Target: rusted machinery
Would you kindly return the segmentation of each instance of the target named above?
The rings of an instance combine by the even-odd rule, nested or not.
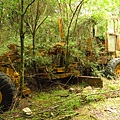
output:
[[[84,35],[85,31],[86,32],[88,36],[86,37],[88,38],[83,41],[85,43],[83,44],[81,40],[79,43],[81,52],[82,50],[85,52],[86,56],[85,58],[86,58],[84,63],[86,63],[86,66],[90,66],[88,65],[90,62],[98,65],[104,69],[104,72],[106,76],[113,76],[113,78],[118,79],[120,75],[120,43],[119,26],[119,19],[115,18],[112,17],[107,20],[102,20],[105,22],[104,27],[104,28],[100,26],[100,23],[96,24],[93,19],[93,22],[89,22],[87,26],[83,29],[79,29],[81,27],[78,27],[78,33],[78,37],[82,37],[82,31]],[[102,38],[101,36],[102,34]],[[89,70],[89,67],[88,68]]]
[[[102,82],[100,78],[97,78],[95,79],[100,82],[96,83],[92,83],[92,80],[96,78],[94,78],[89,76],[81,76],[82,71],[82,67],[79,62],[75,61],[74,62],[70,62],[66,70],[65,64],[66,65],[65,61],[66,53],[66,52],[64,48],[65,44],[66,43],[62,42],[58,44],[57,44],[53,47],[47,52],[45,52],[52,61],[52,63],[48,65],[37,65],[36,67],[36,71],[33,73],[27,71],[26,73],[30,73],[33,78],[37,78],[38,81],[39,79],[39,83],[42,81],[46,82],[46,80],[67,80],[71,79],[75,81],[76,80],[80,82],[84,79],[86,83],[87,83],[94,86],[95,85],[101,86],[102,88]],[[0,55],[0,112],[4,111],[9,109],[13,103],[16,91],[19,89],[20,85],[20,77],[19,73],[20,63],[20,55],[17,48],[17,45],[13,44],[12,44],[8,46],[10,50],[2,55],[1,57]],[[25,86],[24,87],[22,93],[23,95],[27,95],[30,94],[31,90]],[[27,77],[27,74],[26,75]],[[78,79],[75,79],[76,78]]]
[[[41,83],[46,82],[46,80],[51,81],[55,80],[59,80],[67,83],[70,82],[75,83],[79,82],[77,83],[81,83],[83,82],[87,84],[85,85],[88,85],[96,87],[102,87],[103,85],[103,81],[100,79],[102,78],[90,76],[84,76],[83,71],[84,71],[84,67],[82,63],[81,62],[76,60],[76,58],[70,57],[69,58],[69,63],[67,67],[66,66],[66,58],[65,60],[66,55],[65,42],[58,42],[60,43],[56,43],[55,46],[52,47],[47,53],[47,54],[50,60],[51,57],[52,62],[51,64],[45,65],[41,66],[43,65],[37,67],[37,74],[35,76],[38,82]]]
[[[10,50],[2,55],[1,57],[0,55],[0,112],[1,112],[5,111],[9,109],[13,103],[14,100],[13,99],[16,93],[17,89],[19,89],[20,85],[20,76],[17,70],[18,66],[20,62],[20,56],[17,49],[17,45],[13,44],[8,46]],[[31,92],[30,89],[25,86],[24,87],[23,92],[22,90],[23,95],[26,95],[30,93]]]
[[[69,63],[66,67],[66,57],[66,51],[65,42],[61,42],[56,44],[48,51],[46,51],[42,54],[42,51],[39,52],[44,56],[45,53],[52,62],[50,64],[42,65],[36,65],[35,68],[34,73],[26,71],[26,75],[30,74],[33,78],[36,78],[39,83],[42,81],[46,82],[46,80],[57,80],[55,79],[61,80],[61,79],[69,81],[69,80],[81,82],[85,82],[86,84],[101,87],[103,86],[103,81],[98,77],[88,76],[84,74],[88,69],[88,73],[90,68],[88,65],[84,66],[83,65],[80,61],[76,60],[76,57],[70,57],[69,58]],[[113,26],[112,31],[107,31],[105,37],[105,39],[101,41],[96,36],[92,35],[89,40],[88,38],[85,43],[87,43],[85,47],[84,48],[86,49],[85,54],[86,54],[85,59],[85,63],[92,62],[96,62],[100,65],[102,65],[106,66],[105,71],[107,75],[109,74],[114,76],[118,78],[120,74],[120,43],[120,37],[118,33],[118,29],[116,23],[117,22],[114,18],[113,22]],[[7,47],[9,47],[10,51],[1,56],[0,57],[0,107],[0,111],[4,111],[10,108],[13,102],[13,100],[16,90],[20,85],[19,80],[20,82],[19,67],[20,59],[20,55],[17,48],[17,45],[11,45]],[[98,49],[93,47],[93,41],[98,42],[97,47],[103,47],[98,56],[96,58],[96,52],[94,52],[93,48]],[[23,90],[23,95],[25,95],[30,93],[30,89],[25,86]],[[84,47],[82,43],[80,47],[78,43],[78,47],[82,52],[81,48]],[[86,69],[83,68],[87,66],[88,68]],[[63,34],[61,34],[61,39],[63,36]],[[69,55],[70,56],[70,53],[68,53]],[[32,70],[34,69],[33,67]]]

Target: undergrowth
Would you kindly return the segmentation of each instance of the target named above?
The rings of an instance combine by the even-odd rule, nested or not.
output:
[[[109,81],[104,79],[104,87],[102,88],[93,88],[89,86],[85,88],[83,86],[79,85],[69,86],[69,88],[67,89],[58,89],[52,90],[45,92],[37,92],[36,94],[32,94],[31,97],[28,97],[21,100],[20,104],[15,110],[11,111],[9,111],[1,115],[1,119],[0,120],[7,120],[3,118],[5,117],[9,120],[15,119],[16,120],[28,119],[33,120],[48,120],[52,119],[56,120],[60,119],[61,120],[67,120],[73,118],[73,117],[78,115],[79,113],[75,111],[81,107],[85,107],[86,105],[97,104],[97,102],[102,101],[103,103],[106,99],[111,98],[115,98],[120,96],[120,90],[118,89],[120,86],[120,85],[119,81]],[[31,109],[32,113],[30,116],[25,115],[22,111],[23,107],[24,108],[27,107],[28,107]],[[73,88],[73,90],[71,93],[70,88]],[[20,107],[21,105],[22,107]]]

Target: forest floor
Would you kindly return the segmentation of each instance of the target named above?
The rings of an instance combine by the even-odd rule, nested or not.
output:
[[[109,98],[103,101],[95,102],[81,107],[76,110],[79,113],[78,116],[75,117],[70,120],[120,120],[120,98]]]
[[[109,80],[103,79],[103,88],[94,88],[90,86],[85,87],[78,84],[76,85],[71,85],[63,88],[63,84],[59,84],[54,88],[49,86],[48,88],[41,91],[35,91],[29,96],[21,99],[19,104],[15,107],[15,109],[4,113],[0,115],[0,120],[114,120],[120,120],[120,81],[118,80]],[[27,112],[23,112],[23,109],[27,107],[30,110],[27,115]]]

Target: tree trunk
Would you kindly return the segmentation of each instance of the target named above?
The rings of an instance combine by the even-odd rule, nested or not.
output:
[[[35,32],[37,31],[34,31],[32,35],[33,39],[33,58],[35,58]]]
[[[35,54],[35,32],[37,31],[34,31],[32,35],[33,39],[33,64],[34,72],[36,72],[36,67]]]
[[[20,73],[21,77],[20,82],[20,92],[22,96],[22,92],[24,85],[24,56],[23,58],[24,52],[24,38],[23,25],[24,20],[23,22],[24,19],[23,8],[24,3],[23,0],[21,0],[21,14],[20,12],[21,16],[20,27],[20,35],[21,49],[21,69]]]
[[[1,7],[0,12],[0,29],[2,27],[3,17],[3,2],[1,2],[0,9]]]

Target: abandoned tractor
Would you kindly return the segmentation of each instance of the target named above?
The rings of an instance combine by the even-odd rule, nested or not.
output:
[[[91,66],[88,64],[93,63],[97,67],[101,69],[97,69],[103,71],[104,75],[110,78],[117,79],[119,79],[120,73],[120,43],[119,26],[119,19],[117,18],[113,18],[113,17],[106,20],[101,20],[101,21],[96,23],[93,19],[91,23],[91,20],[92,18],[89,19],[88,24],[86,24],[86,27],[84,23],[82,23],[81,26],[78,25],[78,30],[77,34],[79,38],[81,38],[82,39],[78,42],[80,50],[84,52],[86,56],[84,61],[86,67],[87,66],[86,70],[89,69],[88,71],[89,71]],[[84,26],[85,27],[80,27],[82,26]]]
[[[14,98],[16,93],[17,95],[17,89],[19,89],[20,85],[20,77],[19,72],[18,74],[16,67],[17,69],[16,65],[19,65],[20,61],[20,56],[17,49],[17,45],[13,44],[8,46],[10,50],[2,55],[1,57],[0,55],[0,113],[1,113],[9,109],[10,109],[11,106],[14,102]],[[24,85],[23,94],[24,95],[26,95],[30,93],[30,89],[25,86]]]
[[[80,80],[84,80],[87,84],[92,85],[102,86],[102,81],[101,79],[97,77],[98,78],[87,76],[81,76],[82,70],[82,64],[81,66],[80,62],[76,61],[72,58],[72,62],[69,62],[68,66],[66,67],[65,59],[66,55],[66,52],[62,44],[60,43],[61,44],[57,44],[53,47],[47,52],[44,53],[47,55],[50,59],[51,57],[51,64],[43,65],[36,65],[34,69],[34,73],[32,70],[32,73],[26,65],[25,65],[27,70],[25,72],[25,77],[27,76],[28,78],[32,76],[32,78],[35,78],[40,85],[42,83],[40,82],[45,82],[55,80],[63,80],[67,82],[71,80],[74,82],[75,81],[83,82]],[[14,102],[14,98],[18,91],[19,91],[20,85],[20,73],[19,75],[20,67],[20,55],[17,48],[17,45],[12,44],[8,46],[10,50],[2,55],[1,57],[0,55],[0,112],[6,111],[6,110],[10,109],[10,108]],[[31,90],[25,86],[24,87],[22,93],[23,95],[27,95],[30,94]],[[95,79],[96,79],[96,81],[92,81]]]
[[[79,56],[75,56],[73,57],[69,51],[66,51],[66,42],[61,42],[52,47],[49,51],[39,50],[39,52],[38,56],[42,57],[47,56],[48,60],[50,60],[49,64],[38,64],[34,61],[32,68],[29,68],[26,64],[25,76],[35,78],[40,85],[43,82],[56,80],[62,80],[66,82],[67,84],[71,79],[73,83],[74,82],[76,81],[81,83],[84,82],[88,85],[94,86],[101,87],[103,86],[103,82],[98,76],[94,77],[92,76],[88,76],[91,68],[90,67],[88,63],[93,62],[91,63],[96,63],[100,66],[104,66],[104,70],[107,76],[109,75],[113,76],[118,79],[120,74],[120,44],[120,38],[118,32],[118,28],[116,23],[116,19],[112,19],[112,23],[114,27],[108,31],[106,32],[105,39],[99,39],[96,32],[94,33],[95,30],[91,32],[91,30],[89,36],[90,34],[89,39],[84,40],[84,44],[83,45],[81,40],[77,46],[79,51],[84,51],[82,50],[84,47],[85,57],[84,65],[80,58],[83,55]],[[11,45],[7,46],[9,47],[10,51],[7,52],[0,56],[0,112],[4,111],[9,109],[13,103],[15,95],[20,86],[20,74],[19,76],[20,55],[17,48],[17,45]],[[24,85],[23,94],[24,95],[26,95],[30,93],[30,89],[25,86]],[[102,48],[98,55],[94,50],[98,48]],[[108,24],[107,28],[108,30],[109,28],[109,24]],[[91,24],[90,28],[92,31],[91,26],[94,27]],[[92,44],[95,43],[96,47]],[[82,31],[78,31],[79,34]]]

